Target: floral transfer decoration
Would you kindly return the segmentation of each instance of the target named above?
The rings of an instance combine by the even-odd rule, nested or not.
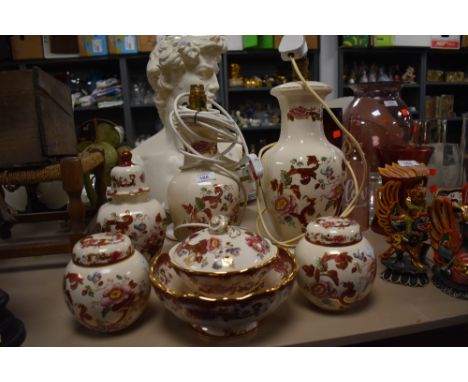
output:
[[[193,203],[183,204],[182,206],[188,216],[184,219],[184,223],[203,223],[208,224],[213,216],[218,215],[228,216],[231,222],[237,222],[239,211],[239,202],[238,198],[234,196],[236,193],[234,187],[230,185],[215,185],[213,186],[205,186],[200,188],[201,195],[194,199]]]
[[[239,227],[229,226],[225,234],[211,234],[209,230],[200,231],[193,234],[175,247],[174,253],[180,261],[176,261],[179,264],[183,263],[186,267],[201,269],[204,271],[215,271],[228,269],[232,271],[240,270],[236,261],[241,254],[251,267],[268,257],[272,257],[273,252],[270,243],[257,235],[247,231],[242,231]]]
[[[310,119],[313,121],[318,121],[322,120],[322,115],[321,108],[317,107],[306,108],[302,106],[297,106],[299,107],[294,107],[288,110],[287,117],[289,121],[301,120]]]
[[[212,156],[216,154],[217,152],[217,144],[216,142],[198,141],[191,144],[192,148],[196,150],[198,152],[203,155],[207,155]]]
[[[154,221],[149,214],[139,212],[135,213],[127,210],[123,213],[110,212],[110,215],[102,219],[101,223],[96,223],[96,227],[98,231],[113,232],[118,232],[129,236],[137,249],[143,254],[147,254],[153,256],[159,253],[163,245],[165,237],[165,223],[160,213],[155,216]]]
[[[307,230],[306,239],[310,242],[314,244],[326,246],[339,246],[355,244],[362,240],[362,236],[359,224],[352,220],[332,216],[329,216],[316,219],[308,225]]]
[[[313,264],[307,264],[302,266],[301,270],[305,275],[306,282],[301,281],[301,287],[323,306],[335,309],[344,309],[348,308],[355,302],[361,299],[361,294],[366,295],[368,290],[375,279],[376,269],[376,263],[375,259],[363,251],[358,249],[355,253],[341,252],[325,252],[322,256],[317,258]],[[351,278],[346,276],[349,271],[351,275],[355,274],[358,276]]]
[[[73,262],[78,265],[84,266],[103,265],[109,265],[123,260],[131,256],[134,252],[134,248],[130,240],[120,233],[115,234],[109,233],[103,233],[101,234],[88,236],[78,241],[73,248]]]
[[[270,186],[275,194],[275,200],[269,201],[279,217],[280,221],[284,224],[297,227],[298,222],[304,229],[307,224],[317,213],[316,206],[324,204],[324,209],[321,213],[331,214],[335,213],[340,204],[343,188],[341,175],[336,175],[332,165],[334,159],[323,157],[319,159],[313,155],[308,155],[305,162],[301,160],[295,159],[290,160],[290,166],[289,170],[281,170],[279,179],[274,179],[270,181]],[[308,196],[312,194],[311,188],[316,192],[321,190],[321,195],[317,196],[319,198]],[[325,192],[330,189],[329,193]]]
[[[65,276],[63,282],[63,288],[67,305],[81,323],[91,329],[107,332],[115,331],[127,326],[139,316],[146,305],[150,290],[149,285],[147,281],[135,282],[128,274],[118,274],[113,277],[107,276],[103,273],[96,271],[85,279],[78,273],[68,272]],[[78,292],[81,297],[80,299],[72,297]]]

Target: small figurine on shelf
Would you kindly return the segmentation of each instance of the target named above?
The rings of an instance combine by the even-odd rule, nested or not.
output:
[[[424,286],[429,281],[426,273],[425,256],[430,246],[424,242],[428,239],[428,233],[430,229],[430,223],[425,203],[427,179],[430,172],[423,163],[405,166],[394,163],[378,169],[384,183],[377,191],[377,206],[375,212],[379,223],[387,236],[386,240],[391,246],[381,256],[381,261],[387,268],[381,275],[384,280],[410,286]]]
[[[394,66],[391,74],[391,78],[393,78],[393,81],[397,81],[397,82],[401,81],[401,71],[398,64]]]
[[[359,80],[360,83],[365,83],[369,82],[367,75],[367,73],[366,69],[363,69],[361,76]]]
[[[356,83],[356,76],[354,70],[352,70],[349,77],[348,84],[350,84],[351,85]]]
[[[468,183],[466,183],[463,190],[459,189],[446,196],[437,195],[435,199],[433,205],[429,208],[429,212],[432,224],[431,237],[431,242],[434,253],[433,282],[435,286],[445,293],[456,298],[468,299]]]
[[[375,64],[372,64],[370,68],[368,78],[368,82],[376,82],[377,80],[377,68]]]
[[[402,81],[407,82],[414,83],[415,81],[415,70],[413,67],[409,66],[408,66],[405,72],[402,77]]]
[[[232,87],[238,87],[243,86],[243,79],[240,75],[240,65],[236,63],[231,63],[230,65],[230,69],[229,86]]]
[[[380,67],[379,70],[378,81],[381,82],[387,82],[391,81],[391,78],[387,75],[389,74],[385,73],[384,67]]]

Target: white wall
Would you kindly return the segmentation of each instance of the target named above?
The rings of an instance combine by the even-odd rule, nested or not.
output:
[[[338,93],[337,91],[338,83],[338,36],[334,35],[320,35],[320,81],[325,83],[332,87],[332,93],[326,99],[332,99],[337,97]]]

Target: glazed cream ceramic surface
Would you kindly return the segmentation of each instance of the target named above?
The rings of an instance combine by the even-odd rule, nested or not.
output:
[[[144,182],[145,177],[141,167],[132,163],[132,157],[130,152],[123,152],[121,159],[121,163],[113,168],[111,172],[112,185],[108,195],[112,197],[111,201],[102,205],[98,212],[96,225],[97,231],[116,232],[124,233],[130,237],[136,249],[145,255],[152,256],[159,254],[165,239],[165,226],[166,215],[164,209],[158,201],[149,197],[149,189]]]
[[[265,153],[262,159],[264,170],[264,175],[262,182],[265,201],[277,232],[283,240],[289,239],[297,236],[304,232],[308,223],[317,217],[335,215],[341,199],[345,174],[344,154],[337,148],[328,142],[323,130],[322,111],[321,106],[312,95],[305,91],[301,83],[291,82],[276,87],[271,90],[271,94],[277,98],[280,103],[282,124],[280,138],[276,145]],[[323,98],[332,90],[325,84],[317,82],[310,82],[311,87]]]
[[[227,219],[223,216],[218,216],[211,219],[210,228],[194,233],[181,243],[175,246],[170,250],[169,255],[176,272],[184,281],[193,293],[201,296],[216,297],[228,297],[239,296],[253,291],[261,285],[264,278],[271,268],[278,251],[269,241],[238,227],[229,226]]]
[[[63,283],[63,290],[66,303],[76,320],[86,327],[90,329],[102,332],[112,332],[124,329],[133,323],[144,312],[150,293],[150,285],[148,275],[149,269],[147,261],[138,251],[134,250],[129,238],[122,234],[99,233],[84,238],[77,242],[73,249],[72,259],[66,267]]]
[[[150,276],[153,285],[159,297],[166,308],[177,317],[188,323],[197,330],[209,335],[218,336],[227,336],[244,334],[256,328],[260,320],[264,319],[281,305],[290,295],[297,270],[294,258],[284,250],[280,249],[278,255],[273,262],[273,266],[267,274],[261,286],[256,292],[244,295],[237,298],[223,298],[215,299],[194,295],[177,273],[167,254],[162,254],[153,260]]]
[[[197,230],[193,228],[177,228],[180,225],[188,223],[199,223],[208,224],[211,218],[218,215],[222,215],[227,217],[232,225],[238,222],[240,206],[240,190],[238,185],[235,180],[222,174],[216,169],[209,166],[200,165],[200,167],[184,170],[173,178],[170,183],[168,189],[168,202],[172,220],[176,228],[175,233],[177,240],[183,240],[191,233]]]
[[[376,260],[373,248],[367,240],[363,238],[358,224],[351,220],[334,217],[322,217],[308,224],[306,236],[296,246],[295,254],[299,269],[298,278],[298,283],[303,294],[315,305],[323,309],[335,311],[348,309],[363,299],[369,294],[376,275]]]

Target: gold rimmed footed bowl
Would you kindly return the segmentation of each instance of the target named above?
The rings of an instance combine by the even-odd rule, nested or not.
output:
[[[262,284],[266,276],[273,266],[274,261],[278,253],[278,248],[268,240],[237,226],[230,226],[226,217],[221,215],[213,217],[210,221],[209,227],[195,233],[170,249],[168,255],[174,269],[177,274],[194,294],[212,298],[244,296],[258,289]]]
[[[177,273],[167,253],[161,254],[152,261],[150,273],[150,280],[157,294],[165,307],[178,318],[186,322],[198,331],[208,335],[222,337],[245,334],[257,328],[259,322],[277,309],[289,296],[293,287],[295,278],[297,274],[297,266],[294,258],[289,252],[280,248],[261,284],[255,291],[238,297],[208,297],[194,293]]]

